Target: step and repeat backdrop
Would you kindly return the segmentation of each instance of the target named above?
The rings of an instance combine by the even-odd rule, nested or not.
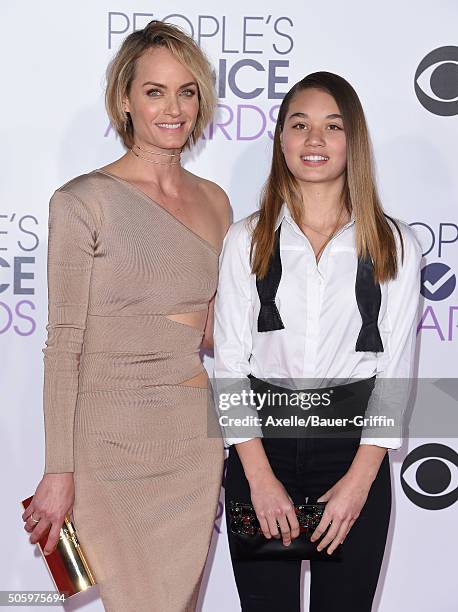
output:
[[[219,101],[217,113],[195,150],[184,159],[187,168],[222,185],[231,198],[235,221],[254,210],[268,169],[275,120],[281,99],[290,86],[311,71],[325,70],[341,74],[356,88],[365,110],[373,141],[379,187],[386,212],[412,225],[423,247],[422,304],[418,317],[416,376],[449,383],[457,376],[458,308],[457,270],[458,266],[458,31],[458,4],[454,1],[403,3],[392,0],[378,3],[330,1],[326,3],[261,1],[218,3],[202,0],[198,3],[137,0],[65,1],[2,3],[2,91],[0,207],[0,327],[1,435],[0,454],[2,481],[0,590],[46,590],[53,586],[36,546],[30,544],[21,519],[20,500],[33,494],[44,470],[44,442],[42,407],[43,348],[47,318],[46,254],[48,201],[54,189],[74,176],[104,165],[125,152],[109,123],[103,101],[106,65],[126,35],[156,17],[181,26],[201,44],[215,66]],[[457,440],[453,425],[439,437],[427,433],[406,440],[402,448],[390,453],[394,496],[390,534],[374,608],[382,612],[451,612],[458,609],[456,594],[456,523],[458,516]],[[231,612],[239,609],[227,545],[221,497],[201,598],[203,612]],[[104,610],[96,587],[67,603],[66,609]],[[445,402],[457,402],[453,384],[439,385]],[[303,562],[304,610],[308,609],[309,566]],[[433,421],[442,396],[438,392],[428,408]],[[211,373],[212,357],[205,355],[205,365]]]

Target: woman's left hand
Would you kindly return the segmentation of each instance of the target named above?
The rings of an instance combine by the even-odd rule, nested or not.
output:
[[[328,531],[317,547],[319,551],[329,545],[327,553],[332,554],[338,545],[343,542],[360,513],[367,499],[371,484],[367,479],[347,472],[343,477],[339,480],[323,495],[318,498],[317,502],[326,501],[327,503],[321,520],[311,537],[312,542],[320,538],[332,521]]]

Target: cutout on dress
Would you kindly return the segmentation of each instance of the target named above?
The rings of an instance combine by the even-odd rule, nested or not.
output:
[[[192,312],[180,313],[165,315],[168,319],[203,331],[204,330],[207,317],[208,310],[206,309]]]
[[[208,313],[208,309],[207,309],[197,311],[165,315],[168,319],[186,326],[192,327],[200,331],[204,331]],[[180,385],[204,388],[208,388],[208,377],[207,373],[204,369],[202,372],[178,384]]]
[[[208,376],[206,371],[204,371],[191,378],[178,384],[184,386],[189,386],[203,388],[208,388]]]

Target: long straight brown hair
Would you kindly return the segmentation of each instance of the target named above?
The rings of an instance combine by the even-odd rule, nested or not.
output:
[[[357,255],[364,257],[369,255],[373,261],[375,282],[382,282],[396,277],[398,269],[395,238],[386,217],[393,222],[399,234],[402,252],[402,262],[404,257],[404,246],[402,236],[397,223],[383,211],[375,181],[372,149],[363,108],[357,94],[351,85],[343,78],[333,73],[320,71],[310,74],[294,85],[285,96],[280,107],[274,135],[272,163],[270,173],[262,191],[259,210],[252,214],[250,220],[259,219],[253,230],[250,253],[251,269],[259,278],[263,278],[267,272],[274,245],[274,235],[275,223],[284,201],[296,223],[300,226],[303,202],[299,184],[287,166],[281,147],[280,137],[290,103],[296,94],[308,88],[317,88],[327,92],[334,98],[342,115],[346,137],[347,163],[342,197],[349,214],[354,211]]]

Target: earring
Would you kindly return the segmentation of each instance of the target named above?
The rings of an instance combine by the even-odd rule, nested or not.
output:
[[[128,112],[124,112],[124,123],[123,121],[124,132],[127,132],[128,125],[129,119]]]

